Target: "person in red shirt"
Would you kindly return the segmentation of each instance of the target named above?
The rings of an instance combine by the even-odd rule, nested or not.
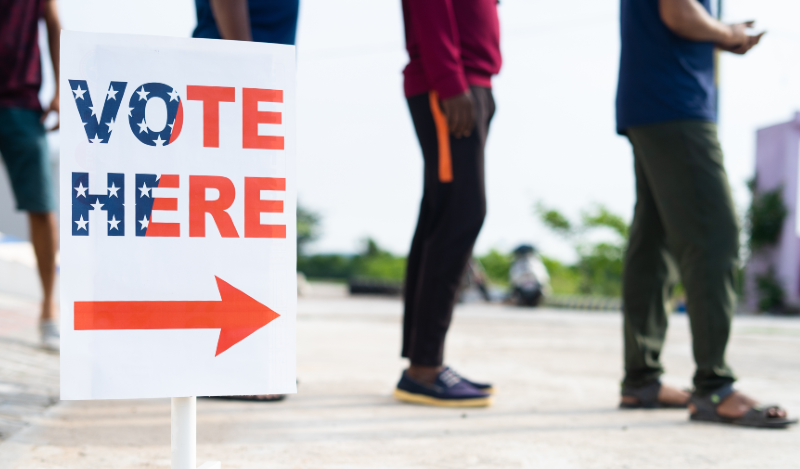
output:
[[[43,122],[46,115],[59,110],[58,88],[47,109],[43,111],[38,97],[42,79],[38,30],[39,18],[45,19],[51,59],[57,84],[59,75],[60,25],[55,0],[0,0],[0,154],[7,168],[18,210],[28,211],[31,238],[37,261],[43,292],[40,326],[43,347],[55,350],[59,349],[59,332],[54,320],[53,289],[56,273],[57,225],[54,213],[55,203],[47,142]]]
[[[404,371],[395,391],[395,398],[407,402],[447,406],[485,406],[490,404],[491,385],[468,381],[443,364],[444,341],[450,324],[458,287],[485,217],[484,150],[490,122],[495,110],[490,78],[499,72],[501,62],[497,0],[402,0],[406,40],[410,60],[404,71],[404,90],[424,158],[424,188],[418,222],[408,259],[404,298],[405,305],[402,356],[410,360],[410,367]]]

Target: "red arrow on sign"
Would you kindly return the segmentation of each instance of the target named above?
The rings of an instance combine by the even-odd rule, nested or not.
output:
[[[222,301],[168,301],[74,302],[74,330],[142,330],[165,329],[221,329],[216,351],[217,356],[277,318],[279,314],[219,278],[215,276]]]

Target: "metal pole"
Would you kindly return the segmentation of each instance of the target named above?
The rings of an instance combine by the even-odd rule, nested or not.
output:
[[[174,397],[171,403],[171,469],[196,469],[196,397]]]

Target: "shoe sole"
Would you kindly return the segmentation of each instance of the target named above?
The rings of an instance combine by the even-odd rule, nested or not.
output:
[[[432,397],[419,394],[410,393],[396,388],[394,392],[394,397],[399,400],[404,402],[442,407],[487,407],[492,404],[492,400],[491,396],[467,399],[439,399]]]

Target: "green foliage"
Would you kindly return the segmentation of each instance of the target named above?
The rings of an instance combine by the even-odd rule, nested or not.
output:
[[[572,295],[580,293],[580,288],[581,276],[577,266],[569,266],[565,265],[559,261],[542,255],[542,260],[546,268],[550,277],[550,284],[553,293],[561,295]]]
[[[373,239],[367,238],[364,242],[364,248],[361,254],[353,258],[352,276],[356,277],[372,279],[388,280],[402,282],[405,276],[406,259],[403,257],[397,257],[390,253],[381,249]]]
[[[781,310],[784,305],[784,291],[780,283],[776,277],[773,269],[770,269],[767,273],[756,277],[756,283],[759,299],[759,310],[763,312],[773,312]]]
[[[536,205],[535,210],[539,216],[541,221],[550,229],[564,236],[571,237],[574,233],[572,225],[566,217],[556,210],[547,208],[541,202]]]
[[[396,281],[401,282],[404,278],[406,261],[405,257],[397,257],[379,247],[373,239],[367,239],[364,243],[364,249],[357,256],[349,256],[334,254],[298,255],[298,271],[302,272],[310,279],[346,280],[352,277]]]
[[[597,205],[593,212],[584,212],[582,215],[583,226],[586,228],[604,227],[609,228],[617,234],[623,239],[628,239],[629,227],[622,217],[611,212],[605,206]]]
[[[493,283],[501,285],[507,285],[509,281],[509,273],[511,264],[513,260],[513,256],[510,254],[503,254],[493,248],[490,252],[483,256],[478,257],[478,259],[485,271],[489,280]]]
[[[308,244],[309,244],[318,238],[320,233],[320,227],[321,219],[320,215],[307,209],[298,203],[297,208],[297,243],[298,255],[302,255],[305,251]]]
[[[753,194],[751,205],[747,213],[747,220],[749,235],[749,244],[751,252],[775,244],[779,239],[787,212],[782,196],[783,189],[780,187],[772,191],[756,192],[752,182],[750,186]]]
[[[621,296],[623,258],[624,252],[624,241],[617,244],[607,243],[599,243],[588,246],[581,246],[578,250],[580,258],[577,264],[579,279],[578,289],[581,294],[616,297]]]
[[[352,256],[348,256],[336,254],[318,254],[310,256],[299,255],[297,269],[309,278],[336,280],[346,280],[351,276],[352,266]]]
[[[629,230],[628,225],[621,216],[614,214],[602,205],[597,205],[590,211],[583,212],[579,224],[574,223],[555,209],[550,209],[539,203],[536,207],[536,212],[544,225],[568,239],[576,249],[579,259],[575,266],[565,266],[549,258],[545,263],[551,277],[551,285],[555,294],[572,294],[576,293],[601,296],[617,296],[621,295],[623,257]],[[587,240],[587,235],[596,229],[609,229],[615,236],[614,241],[591,242]]]

